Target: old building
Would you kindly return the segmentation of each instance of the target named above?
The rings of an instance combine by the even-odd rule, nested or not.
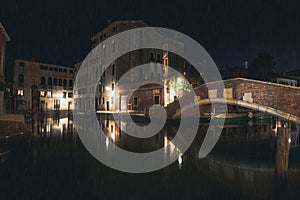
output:
[[[14,73],[14,91],[17,96],[17,112],[23,112],[31,109],[32,103],[32,86],[37,86],[39,93],[40,103],[39,101],[40,108],[50,114],[54,111],[56,112],[60,111],[63,116],[67,110],[72,109],[73,103],[73,93],[74,71],[73,67],[62,66],[38,62],[34,61],[22,60],[15,60]]]
[[[95,96],[95,107],[97,110],[110,111],[124,111],[131,110],[144,112],[144,110],[155,104],[159,104],[165,106],[170,103],[183,94],[182,86],[185,80],[175,76],[171,78],[166,79],[168,72],[168,67],[170,66],[178,71],[189,80],[198,80],[194,77],[200,76],[184,59],[163,49],[163,46],[159,49],[141,49],[129,52],[115,59],[103,73],[101,70],[100,63],[94,66],[88,80],[94,80],[97,74],[102,73],[99,83],[96,90],[96,94],[89,94]],[[110,24],[105,28],[91,38],[93,48],[110,37],[121,32],[135,28],[146,27],[148,25],[142,21],[131,21],[117,21]],[[80,101],[81,97],[85,97],[89,91],[93,91],[94,85],[84,84],[82,88],[78,88],[78,94],[75,95],[76,103],[82,109],[93,109],[94,104],[91,102]],[[131,75],[125,84],[119,85],[118,82],[124,74],[133,68],[146,63],[150,64],[149,68],[142,69]],[[134,38],[142,43],[145,37],[142,32]],[[138,88],[131,96],[128,96],[128,91],[132,90],[138,84],[144,85]],[[183,51],[184,47],[182,43],[176,41],[172,42]],[[112,55],[121,47],[117,44],[114,44]],[[149,83],[149,80],[160,81],[158,84]],[[75,69],[80,68],[80,63],[76,65]],[[105,53],[105,45],[102,46]],[[169,45],[167,43],[163,45]]]
[[[1,22],[0,23],[0,113],[1,115],[4,111],[4,106],[3,104],[4,100],[5,82],[5,61],[6,47],[6,43],[11,40],[10,39],[6,31]]]
[[[300,78],[299,76],[283,75],[278,75],[280,76],[276,77],[276,82],[282,84],[294,86],[299,86],[300,84]]]

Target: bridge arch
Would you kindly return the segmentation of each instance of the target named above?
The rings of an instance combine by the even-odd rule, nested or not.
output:
[[[285,112],[281,110],[277,109],[267,106],[254,103],[246,102],[241,100],[231,99],[220,98],[217,98],[213,99],[207,99],[201,100],[196,104],[199,106],[213,103],[216,104],[221,103],[219,104],[224,104],[235,105],[251,109],[256,110],[262,112],[268,113],[282,118],[296,123],[299,124],[300,124],[300,118],[292,114]]]
[[[208,104],[216,103],[234,105],[272,114],[296,123],[300,124],[300,87],[284,85],[271,82],[267,82],[243,78],[234,78],[216,82],[211,82],[200,86],[194,89],[197,96],[195,100],[195,103],[197,107]],[[171,119],[180,116],[180,112],[190,111],[195,108],[195,105],[191,105],[184,108],[179,108],[177,103],[173,102],[167,106],[168,115]],[[220,87],[221,82],[225,87]],[[207,86],[209,84],[209,90]],[[185,99],[185,96],[181,97]]]

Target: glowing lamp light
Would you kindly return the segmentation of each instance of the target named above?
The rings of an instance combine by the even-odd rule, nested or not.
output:
[[[182,163],[182,155],[180,155],[178,159],[178,162],[180,166]]]

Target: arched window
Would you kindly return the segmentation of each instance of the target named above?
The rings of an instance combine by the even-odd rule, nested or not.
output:
[[[45,77],[41,77],[40,81],[41,79],[41,85],[44,86],[45,84]]]
[[[57,86],[57,78],[54,78],[53,85]]]
[[[48,85],[52,85],[52,78],[50,76],[48,79]]]
[[[73,80],[69,80],[69,87],[73,87]]]
[[[66,87],[67,85],[67,80],[65,78],[63,81],[63,86]]]
[[[18,82],[20,83],[24,83],[24,75],[23,74],[19,74],[18,77]]]

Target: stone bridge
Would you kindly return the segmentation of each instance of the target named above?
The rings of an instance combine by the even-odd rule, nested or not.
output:
[[[194,90],[197,96],[195,100],[197,106],[199,105],[201,111],[201,106],[210,105],[211,103],[218,104],[218,103],[223,104],[235,105],[275,115],[294,122],[300,124],[300,87],[291,86],[274,83],[242,78],[235,78],[222,81],[225,88],[221,87],[221,82],[213,82],[207,84],[204,84]],[[167,108],[168,116],[171,118],[176,118],[179,108],[178,102],[170,103]],[[182,108],[183,111],[191,110],[191,108]],[[207,86],[209,84],[209,90]]]

